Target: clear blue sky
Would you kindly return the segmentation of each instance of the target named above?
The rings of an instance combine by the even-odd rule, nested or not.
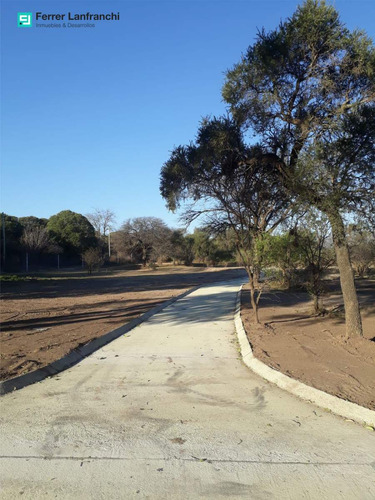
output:
[[[48,217],[66,208],[84,214],[96,207],[113,209],[120,224],[125,218],[151,215],[163,218],[168,224],[177,226],[177,217],[167,211],[159,193],[159,175],[161,166],[174,146],[193,140],[201,116],[222,114],[226,110],[221,98],[224,71],[233,65],[254,40],[257,27],[274,28],[280,21],[293,13],[299,2],[290,0],[216,1],[85,1],[32,1],[2,0],[2,126],[1,209],[10,215]],[[97,27],[90,29],[17,28],[17,12],[38,12],[48,13],[87,12],[97,13],[120,12],[120,21],[95,22]],[[335,4],[349,28],[363,28],[373,39],[375,28],[375,0],[337,0]]]

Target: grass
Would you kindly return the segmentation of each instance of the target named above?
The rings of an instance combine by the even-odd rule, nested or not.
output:
[[[0,275],[0,282],[20,282],[33,280],[34,278],[30,276],[23,276],[12,274],[14,275],[6,274],[4,275]]]

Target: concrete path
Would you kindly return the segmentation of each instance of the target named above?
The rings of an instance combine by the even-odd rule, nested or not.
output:
[[[1,398],[1,498],[131,499],[218,499],[222,498],[271,499],[375,499],[375,433],[327,413],[284,392],[254,375],[240,360],[233,324],[233,315],[238,282],[205,287],[178,301],[126,335],[108,345],[66,372]]]

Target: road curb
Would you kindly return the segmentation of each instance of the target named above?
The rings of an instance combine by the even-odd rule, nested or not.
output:
[[[240,346],[243,362],[254,372],[266,380],[275,384],[282,389],[306,401],[313,403],[322,408],[340,416],[357,422],[363,425],[375,426],[375,411],[363,407],[352,402],[346,401],[325,392],[304,384],[271,368],[256,358],[253,353],[241,319],[241,292],[244,285],[241,285],[237,294],[236,306],[234,318],[236,332]]]
[[[21,389],[27,386],[41,381],[46,378],[57,374],[71,367],[90,355],[105,345],[118,338],[136,327],[154,315],[178,300],[195,291],[203,285],[200,285],[189,289],[185,292],[174,297],[154,307],[145,313],[129,322],[93,340],[82,346],[75,349],[66,355],[44,367],[14,378],[0,382],[0,395],[4,395],[15,390]]]

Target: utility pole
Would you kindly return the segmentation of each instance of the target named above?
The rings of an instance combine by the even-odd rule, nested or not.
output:
[[[3,211],[2,213],[2,256],[2,270],[4,273],[5,269],[6,253],[6,248],[5,229],[5,215]]]
[[[108,237],[108,248],[109,260],[111,256],[111,247],[110,234],[111,234],[109,230]]]

